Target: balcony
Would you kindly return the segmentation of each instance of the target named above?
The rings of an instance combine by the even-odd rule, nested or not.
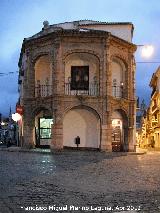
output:
[[[157,104],[154,104],[152,107],[152,111],[153,113],[156,109],[157,107]]]
[[[153,128],[157,127],[158,123],[158,119],[154,117],[152,119],[152,126]]]
[[[156,115],[160,110],[160,108],[158,104],[156,102],[152,107],[152,115]]]
[[[99,94],[99,84],[95,83],[89,83],[89,87],[87,91],[86,89],[84,90],[77,90],[79,89],[75,90],[71,89],[71,83],[65,83],[65,95],[74,95],[72,96],[76,95],[80,95],[93,96],[98,96]]]
[[[152,100],[153,99],[156,99],[157,95],[160,93],[159,88],[153,88],[151,95]]]
[[[156,124],[155,123],[157,124],[158,123],[158,119],[152,118],[152,123]]]
[[[36,86],[35,89],[35,97],[47,97],[52,95],[52,85],[40,85],[40,84]]]
[[[112,93],[113,97],[120,98],[124,98],[124,88],[121,86],[112,86]]]

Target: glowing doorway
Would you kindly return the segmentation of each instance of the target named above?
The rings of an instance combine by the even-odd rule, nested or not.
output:
[[[123,130],[122,126],[123,124],[121,119],[113,119],[112,122],[112,151],[122,151],[122,145],[123,141],[122,143],[123,140],[122,139],[123,135],[122,128]]]

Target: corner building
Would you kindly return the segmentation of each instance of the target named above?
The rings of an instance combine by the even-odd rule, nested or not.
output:
[[[80,139],[79,148],[88,148],[112,151],[133,151],[135,142],[136,105],[135,92],[135,66],[134,53],[137,47],[132,43],[133,27],[132,23],[110,23],[84,20],[51,25],[47,21],[43,22],[44,26],[40,32],[33,36],[24,40],[22,46],[19,62],[19,93],[20,95],[18,104],[24,108],[24,112],[22,118],[22,123],[20,127],[20,138],[22,147],[38,147],[49,146],[53,150],[59,150],[68,147],[76,147],[75,141],[78,135]]]

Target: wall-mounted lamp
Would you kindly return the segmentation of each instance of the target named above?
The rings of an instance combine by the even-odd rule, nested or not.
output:
[[[122,82],[120,84],[122,88],[124,85],[124,83]]]

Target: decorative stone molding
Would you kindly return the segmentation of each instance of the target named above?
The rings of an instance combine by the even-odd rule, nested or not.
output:
[[[100,62],[101,57],[102,56],[98,53],[92,50],[84,49],[73,49],[71,50],[66,51],[63,55],[62,61],[65,63],[66,58],[70,55],[74,53],[86,53],[91,54],[97,57]]]

